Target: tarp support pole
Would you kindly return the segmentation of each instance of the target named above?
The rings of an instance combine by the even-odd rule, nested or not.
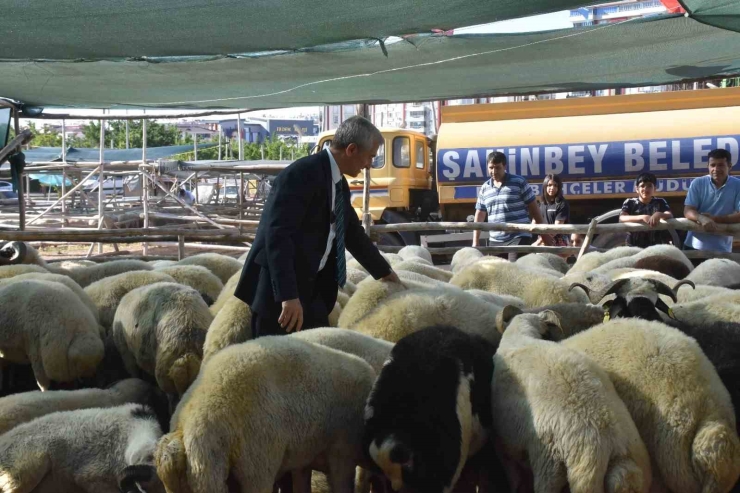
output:
[[[145,230],[148,230],[149,226],[148,203],[149,195],[149,184],[145,177],[145,172],[142,167],[141,172],[142,198],[144,213],[144,226]],[[145,167],[146,165],[147,128],[147,120],[143,118],[142,123],[142,162]],[[148,242],[143,242],[143,255],[148,256]]]
[[[238,146],[239,160],[242,161],[244,160],[244,154],[243,139],[242,135],[243,127],[241,116],[241,113],[237,113],[237,125],[238,141],[239,145]]]
[[[62,177],[61,194],[63,198],[66,194],[66,163],[66,120],[62,118],[62,163],[65,167],[62,171]],[[64,228],[68,223],[66,216],[66,199],[62,199],[62,228]]]
[[[94,169],[84,178],[79,181],[77,185],[46,209],[40,214],[29,221],[28,224],[29,225],[33,223],[54,208],[58,204],[68,196],[72,194],[80,188],[81,188],[86,180],[90,178],[100,170],[100,165]]]
[[[24,198],[24,194],[30,198],[29,189],[30,191],[30,186],[26,186],[24,191],[24,181],[23,179],[24,173],[26,178],[26,183],[30,182],[28,175],[23,172],[18,178],[18,193],[19,215],[19,230],[24,232],[26,224],[26,204]],[[17,107],[13,109],[15,135],[20,136],[19,114],[19,110]]]
[[[105,125],[103,121],[99,119],[100,127],[100,138],[99,161],[100,163],[98,179],[98,209],[99,213],[98,230],[102,229],[104,217],[104,210],[105,206],[104,201],[104,158],[105,136]],[[103,243],[98,243],[98,254],[103,253]]]
[[[239,220],[243,220],[243,212],[244,190],[244,173],[240,170],[239,177]],[[242,226],[240,223],[239,228],[241,234],[242,231]]]

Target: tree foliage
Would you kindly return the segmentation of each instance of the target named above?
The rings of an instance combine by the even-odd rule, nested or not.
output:
[[[163,124],[152,121],[147,121],[147,147],[178,145],[179,132],[176,126]],[[126,123],[122,120],[113,120],[106,122],[105,139],[105,147],[110,149],[112,141],[114,149],[126,149]],[[99,147],[100,137],[100,124],[95,120],[82,127],[83,138],[81,147],[90,147],[95,148]],[[130,120],[129,125],[129,148],[139,148],[143,147],[142,132],[142,120]]]

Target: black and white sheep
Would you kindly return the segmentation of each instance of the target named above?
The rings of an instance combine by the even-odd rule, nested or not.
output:
[[[153,452],[162,433],[152,410],[139,404],[129,404],[111,408],[98,408],[52,413],[16,427],[0,437],[0,493],[80,493],[135,493],[139,492],[160,493],[163,489],[153,465]]]
[[[548,340],[552,330],[562,330],[559,316],[549,309],[535,314],[525,314],[513,307],[506,307],[503,311],[513,311],[516,315],[504,332],[493,360],[494,366],[492,401],[493,427],[512,465],[508,469],[512,475],[510,481],[515,487],[521,484],[518,471],[531,469],[534,477],[534,491],[556,493],[568,486],[571,493],[613,492],[648,492],[651,484],[650,458],[626,407],[617,394],[607,374],[592,360],[578,351]]]
[[[237,490],[259,492],[271,491],[274,482],[287,472],[299,473],[310,482],[310,468],[326,471],[333,493],[352,493],[355,468],[362,460],[363,408],[376,375],[369,364],[358,357],[292,337],[272,336],[230,346],[215,354],[203,367],[197,379],[180,403],[171,423],[172,432],[160,439],[155,456],[158,473],[169,493],[228,493],[227,481],[233,481]]]
[[[391,351],[390,357],[382,369],[367,401],[365,412],[365,431],[364,448],[389,479],[394,490],[405,489],[430,493],[448,493],[452,491],[468,458],[476,454],[486,443],[491,426],[491,380],[493,373],[495,346],[484,339],[467,334],[451,326],[435,326],[423,329],[400,340]]]
[[[158,387],[170,396],[182,396],[198,374],[203,356],[203,346],[207,330],[213,319],[207,306],[197,291],[192,288],[174,283],[157,283],[134,289],[123,297],[116,312],[112,328],[113,339],[127,369],[132,376],[140,377],[144,374],[154,376]]]
[[[102,359],[104,351],[97,320],[87,307],[72,290],[60,283],[35,280],[23,280],[0,286],[0,298],[2,302],[0,313],[0,357],[12,363],[31,364],[37,382],[41,390],[48,390],[52,381],[59,382],[70,382],[82,377],[91,377]]]

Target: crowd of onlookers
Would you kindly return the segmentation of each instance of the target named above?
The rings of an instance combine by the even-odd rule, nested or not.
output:
[[[563,185],[560,176],[549,173],[544,179],[539,200],[524,177],[506,172],[507,158],[501,151],[488,154],[487,163],[490,179],[484,183],[480,189],[475,207],[475,222],[512,223],[565,224],[569,222],[570,207],[563,195]],[[732,236],[714,235],[718,224],[740,223],[740,179],[729,175],[732,162],[731,153],[724,149],[714,149],[708,155],[708,175],[697,178],[692,181],[684,203],[683,217],[700,224],[705,232],[688,232],[683,246],[684,250],[704,250],[724,252],[732,252]],[[653,173],[645,172],[638,175],[635,180],[636,197],[625,199],[619,218],[619,222],[644,224],[654,228],[662,220],[672,219],[674,215],[665,199],[655,196],[658,181]],[[540,235],[535,239],[529,232],[503,232],[491,231],[488,240],[489,246],[535,245],[564,246],[578,246],[583,235]],[[625,244],[644,248],[652,245],[672,243],[672,236],[665,230],[628,232]],[[474,233],[473,246],[479,246],[480,231]],[[508,259],[515,260],[517,255],[511,252]]]

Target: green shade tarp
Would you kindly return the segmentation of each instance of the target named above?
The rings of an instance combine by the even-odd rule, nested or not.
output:
[[[319,1],[291,0],[0,0],[1,31],[0,40],[0,58],[22,60],[42,59],[93,60],[122,57],[219,55],[270,50],[298,49],[342,41],[429,32],[433,29],[451,29],[459,27],[567,9],[582,5],[582,1],[572,0],[326,0]]]
[[[23,151],[27,163],[38,162],[53,162],[62,160],[62,147],[38,147]],[[193,152],[193,144],[186,145],[147,147],[147,158],[154,160],[185,153]],[[104,149],[104,161],[137,161],[142,159],[142,148],[131,148],[129,149]],[[71,147],[67,150],[66,159],[70,162],[99,162],[99,148],[82,148]],[[197,143],[198,149],[205,149],[218,145],[214,143]]]
[[[666,84],[691,79],[728,76],[740,73],[740,34],[716,28],[682,16],[668,16],[586,28],[530,34],[433,36],[419,35],[387,46],[388,56],[378,47],[359,43],[342,50],[322,52],[300,52],[255,58],[209,57],[155,63],[142,61],[53,62],[41,63],[13,62],[0,63],[0,93],[30,104],[103,108],[110,107],[249,108],[255,109],[338,103],[377,103],[445,99],[502,94],[524,94]]]

